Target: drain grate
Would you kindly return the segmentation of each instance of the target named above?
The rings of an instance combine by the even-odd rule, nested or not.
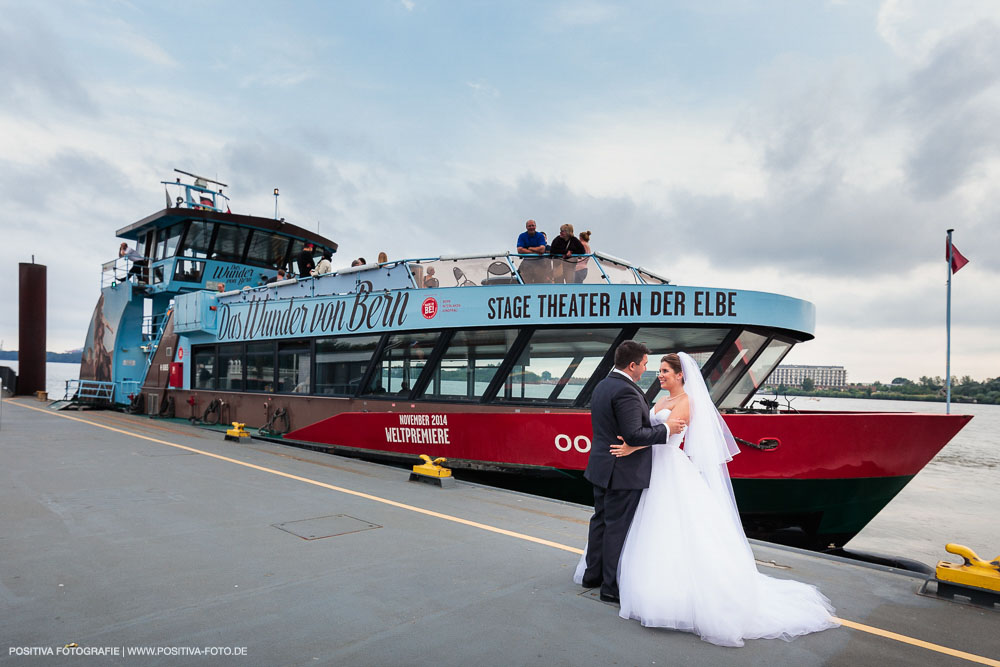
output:
[[[314,540],[354,533],[377,528],[382,526],[367,521],[346,515],[339,514],[274,524],[272,526],[306,540]]]

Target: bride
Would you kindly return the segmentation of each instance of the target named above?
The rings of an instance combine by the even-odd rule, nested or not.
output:
[[[837,626],[829,600],[812,585],[760,575],[739,518],[726,464],[739,451],[726,424],[716,410],[696,362],[688,354],[668,354],[662,358],[658,376],[661,387],[670,393],[651,409],[653,424],[665,423],[669,415],[689,422],[687,430],[654,447],[650,485],[643,491],[624,546],[619,565],[620,617],[640,621],[643,625],[691,631],[710,643],[726,646],[743,646],[743,639],[770,638],[786,639]],[[614,456],[627,456],[640,448],[623,443],[610,447]],[[583,569],[578,566],[575,580],[581,584]]]

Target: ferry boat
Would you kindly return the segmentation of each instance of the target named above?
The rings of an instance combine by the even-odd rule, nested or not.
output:
[[[612,368],[614,350],[621,341],[635,338],[652,349],[650,369],[657,368],[660,353],[685,350],[698,360],[712,396],[743,449],[729,469],[748,535],[821,549],[840,547],[859,532],[972,417],[959,415],[799,411],[753,398],[771,372],[795,345],[814,337],[815,311],[812,303],[783,295],[744,290],[678,285],[654,272],[599,252],[566,260],[501,252],[463,256],[398,259],[335,270],[318,276],[297,274],[297,258],[337,251],[336,242],[280,220],[231,213],[223,184],[180,171],[181,177],[165,182],[167,207],[116,232],[149,260],[133,263],[123,257],[104,264],[101,294],[89,329],[79,383],[71,390],[78,400],[99,401],[159,415],[225,423],[236,421],[298,445],[380,460],[413,461],[420,454],[447,458],[450,468],[531,480],[536,488],[551,484],[590,490],[583,478],[592,436],[588,407],[593,388]],[[640,380],[650,403],[660,394],[653,369]]]

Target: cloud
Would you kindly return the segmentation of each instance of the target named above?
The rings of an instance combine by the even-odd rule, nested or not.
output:
[[[558,22],[568,26],[590,26],[605,23],[616,17],[617,9],[610,5],[598,2],[581,1],[560,4],[554,11],[554,17]]]
[[[33,115],[49,108],[58,109],[64,113],[90,115],[96,113],[96,106],[81,81],[82,75],[76,68],[64,44],[35,11],[25,6],[12,5],[4,7],[4,21],[0,23],[0,87],[4,92],[0,97],[0,109]]]

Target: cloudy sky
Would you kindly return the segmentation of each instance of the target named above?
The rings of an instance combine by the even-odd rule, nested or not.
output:
[[[229,182],[233,212],[272,216],[274,187],[280,187],[280,216],[339,241],[341,262],[383,250],[392,258],[511,249],[528,216],[552,236],[564,221],[593,231],[593,248],[636,261],[683,284],[775,291],[810,300],[817,305],[817,339],[794,349],[786,363],[845,365],[851,382],[945,374],[945,230],[955,227],[955,243],[971,261],[953,280],[952,373],[983,379],[1000,373],[1000,60],[1000,3],[988,1],[784,2],[492,2],[420,0],[268,3],[243,0],[190,3],[62,0],[40,3],[0,0],[0,338],[5,349],[17,348],[17,263],[31,259],[48,265],[48,350],[81,348],[100,283],[100,264],[116,256],[114,231],[163,207],[162,181],[177,167]]]

